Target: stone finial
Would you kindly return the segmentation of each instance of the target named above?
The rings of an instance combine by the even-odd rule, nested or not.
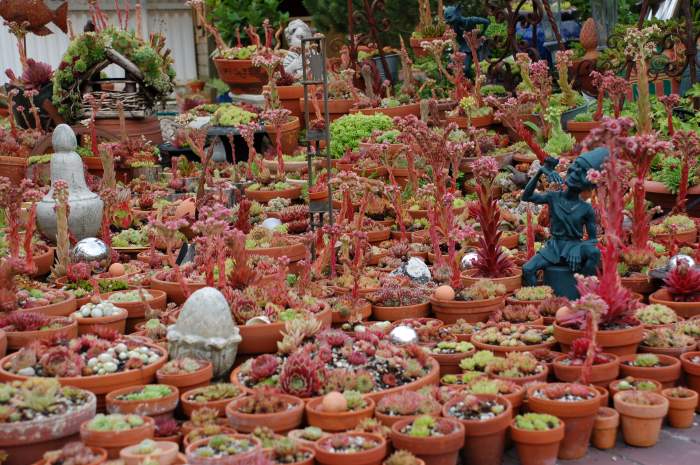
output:
[[[225,375],[233,365],[241,338],[238,327],[234,324],[228,303],[222,293],[213,287],[205,287],[194,292],[184,304],[176,323],[168,329],[169,355],[173,358],[188,357],[211,360],[216,377]]]
[[[589,18],[584,23],[580,32],[579,40],[586,53],[583,58],[585,60],[593,60],[597,58],[598,54],[597,48],[598,44],[598,35],[596,22],[593,18]]]
[[[59,124],[54,130],[52,136],[52,145],[55,152],[74,152],[77,148],[77,139],[75,134],[71,127],[66,124]]]

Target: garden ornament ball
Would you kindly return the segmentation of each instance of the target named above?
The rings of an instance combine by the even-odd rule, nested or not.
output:
[[[98,267],[95,271],[106,271],[110,264],[111,260],[111,252],[109,247],[106,243],[99,239],[94,237],[89,237],[78,241],[71,251],[70,258],[72,263],[97,263]]]
[[[695,260],[691,257],[687,255],[683,254],[677,254],[670,259],[668,265],[668,270],[671,270],[677,267],[681,262],[685,262],[691,268],[695,267]]]
[[[392,343],[399,345],[413,344],[418,342],[418,336],[415,329],[405,325],[400,325],[393,328],[389,334],[389,338]]]

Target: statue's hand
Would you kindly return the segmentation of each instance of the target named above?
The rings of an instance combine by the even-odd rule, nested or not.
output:
[[[559,160],[553,157],[547,157],[542,165],[540,169],[542,173],[546,175],[549,181],[556,184],[562,184],[563,181],[560,175],[556,172],[556,168],[559,163]]]
[[[574,247],[570,252],[567,258],[567,261],[570,268],[574,272],[579,270],[581,263],[581,257],[580,252],[578,247]]]

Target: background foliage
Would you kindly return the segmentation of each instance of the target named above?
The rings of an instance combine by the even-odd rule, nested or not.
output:
[[[265,18],[269,18],[274,28],[277,29],[281,23],[287,23],[290,14],[281,11],[280,6],[280,0],[207,0],[207,10],[209,18],[218,29],[227,43],[234,44],[236,27],[240,27],[242,39],[246,38],[242,28],[250,24],[260,29]],[[262,30],[257,33],[261,34]]]

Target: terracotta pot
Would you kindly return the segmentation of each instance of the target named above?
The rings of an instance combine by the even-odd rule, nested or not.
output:
[[[185,302],[186,298],[181,288],[179,283],[159,280],[155,277],[151,277],[151,290],[161,291],[166,294],[167,298],[165,302],[169,301],[174,302],[179,305],[183,304]],[[190,294],[206,286],[205,282],[189,282],[188,280],[187,284]],[[125,303],[121,302],[120,305],[126,308],[124,305]],[[142,305],[138,308],[143,308],[144,313],[145,311]],[[163,310],[165,307],[164,303]]]
[[[620,356],[632,354],[636,353],[637,347],[643,338],[643,324],[619,330],[598,330],[596,337],[596,343],[607,353],[611,353]],[[584,336],[584,331],[567,328],[560,326],[555,322],[554,325],[554,337],[560,345],[561,351],[565,353],[570,351],[573,341]]]
[[[77,304],[75,296],[71,294],[67,299],[56,303],[26,309],[26,311],[31,311],[50,316],[55,316],[66,317],[76,310]]]
[[[273,258],[278,258],[282,256],[287,256],[290,262],[296,262],[305,258],[306,256],[306,246],[302,243],[295,243],[290,245],[281,247],[260,248],[246,249],[246,251],[249,255],[256,256],[267,256]]]
[[[52,416],[46,419],[0,424],[0,448],[9,455],[5,464],[14,465],[25,465],[36,461],[42,458],[44,453],[48,451],[59,449],[67,442],[78,439],[78,433],[82,423],[94,417],[96,410],[96,400],[93,394],[89,394],[89,399],[85,404],[71,412]]]
[[[420,103],[412,103],[410,104],[400,105],[396,107],[386,108],[373,108],[351,109],[349,113],[361,113],[366,115],[383,114],[392,118],[397,117],[401,117],[403,118],[412,115],[420,117]]]
[[[153,417],[172,414],[177,406],[179,398],[179,390],[173,386],[168,386],[171,390],[170,394],[162,398],[138,401],[136,400],[120,400],[119,396],[135,392],[143,389],[146,385],[137,385],[115,390],[107,394],[106,399],[106,408],[108,413],[132,414]]]
[[[324,189],[323,191],[315,192],[310,192],[308,193],[310,202],[311,201],[316,201],[323,200],[328,198],[328,191]]]
[[[474,337],[472,337],[471,342],[476,348],[478,350],[488,350],[493,352],[496,356],[505,357],[510,352],[528,352],[540,349],[552,349],[557,342],[552,342],[537,344],[517,346],[503,346],[484,343],[479,341]],[[538,328],[544,330],[544,325]],[[537,327],[533,325],[528,325],[528,327]]]
[[[567,130],[576,140],[576,142],[582,142],[588,135],[592,129],[599,127],[601,123],[597,121],[583,122],[578,122],[573,120],[569,120],[567,126]]]
[[[640,344],[639,349],[640,353],[648,353],[668,355],[679,359],[681,355],[686,352],[691,352],[695,350],[697,346],[697,341],[692,341],[684,347],[672,347],[666,348],[645,346],[644,344]]]
[[[359,314],[362,321],[366,320],[371,315],[372,311],[372,307],[371,302],[359,300],[361,301],[357,303],[360,305],[360,309],[355,309],[355,312]],[[335,325],[341,324],[347,322],[351,315],[344,316],[338,311],[332,311],[332,324]],[[366,290],[363,294],[362,289],[358,292],[360,296],[366,295],[374,292],[378,289]],[[349,289],[341,288],[335,288],[335,291],[339,293],[346,293],[350,291]]]
[[[513,377],[503,376],[496,374],[492,372],[487,367],[487,371],[488,376],[494,379],[498,379],[514,383],[520,386],[524,386],[528,385],[532,383],[541,382],[546,382],[549,373],[549,369],[547,365],[543,363],[543,370],[537,374],[519,377]]]
[[[621,277],[621,281],[623,286],[633,292],[641,294],[649,294],[654,292],[655,288],[650,279],[648,275],[638,274],[633,276]]]
[[[652,203],[661,207],[665,211],[669,211],[675,206],[677,195],[670,192],[666,186],[662,183],[657,181],[644,180],[645,198]],[[687,213],[694,217],[700,216],[700,206],[694,201],[700,197],[700,185],[694,186],[689,186],[687,200],[687,205],[692,206]]]
[[[432,38],[418,38],[410,37],[410,45],[413,51],[414,56],[418,58],[428,56],[429,52],[427,51],[421,46],[422,42],[432,42],[438,40],[442,40],[442,37]]]
[[[508,427],[512,418],[512,408],[509,401],[500,396],[481,394],[475,396],[481,400],[494,400],[505,407],[504,411],[492,418],[484,420],[458,420],[463,424],[465,431],[465,442],[463,450],[463,462],[469,464],[492,465],[500,465],[502,461]],[[460,401],[460,396],[456,396],[445,404],[442,411],[444,417],[450,417],[449,408]]]
[[[460,421],[448,418],[443,420],[449,422],[453,427],[452,432],[440,436],[422,437],[415,437],[401,432],[404,428],[413,423],[414,418],[401,420],[395,423],[391,426],[391,436],[392,446],[398,450],[406,450],[412,453],[418,458],[424,461],[426,465],[456,465],[459,453],[465,442],[465,431],[464,426]]]
[[[300,118],[295,116],[290,116],[289,121],[281,126],[281,144],[283,153],[291,154],[297,149],[300,127]],[[265,129],[273,143],[276,143],[276,134],[273,125],[266,125]]]
[[[681,355],[681,360],[683,371],[685,375],[686,383],[687,387],[699,393],[700,393],[700,364],[693,362],[693,358],[700,356],[700,351],[696,351],[694,352],[687,352]],[[700,404],[696,410],[700,412]]]
[[[662,288],[653,293],[649,297],[650,304],[663,304],[674,310],[678,316],[688,319],[698,315],[700,315],[700,302],[674,302],[666,289]]]
[[[120,311],[116,314],[103,317],[91,317],[87,318],[81,317],[74,317],[77,324],[77,329],[78,335],[93,334],[97,328],[113,330],[121,334],[125,334],[126,323],[128,315],[128,310],[119,307]]]
[[[609,403],[610,394],[607,388],[602,386],[596,385],[592,385],[598,392],[600,396],[600,403],[601,407],[606,407],[610,404]]]
[[[663,420],[669,409],[669,402],[666,398],[659,394],[649,392],[644,394],[655,402],[651,405],[641,405],[630,402],[627,399],[634,393],[626,392],[619,392],[613,397],[615,408],[620,415],[623,437],[624,441],[628,444],[637,447],[649,447],[654,445],[658,440]]]
[[[536,397],[532,395],[539,386],[532,386],[527,390],[528,408],[533,412],[551,414],[565,422],[565,434],[561,444],[558,457],[563,460],[576,459],[586,455],[596,415],[600,405],[600,396],[596,390],[593,398],[574,402],[554,400]]]
[[[303,438],[304,429],[296,429],[291,431],[287,435],[287,437],[296,441],[301,445],[310,449],[316,452],[317,441],[314,441]],[[330,433],[322,433],[319,440],[330,435]]]
[[[651,239],[657,242],[669,242],[674,240],[680,243],[689,244],[691,245],[695,243],[697,239],[697,229],[693,229],[691,230],[683,231],[671,234],[658,234],[652,237]]]
[[[203,367],[196,371],[191,373],[169,374],[163,373],[161,368],[156,373],[156,378],[159,384],[166,384],[176,387],[182,394],[196,388],[207,386],[213,377],[213,368],[211,362],[205,361],[206,363]]]
[[[64,336],[70,339],[77,337],[78,333],[78,323],[74,320],[66,318],[56,317],[65,320],[65,324],[61,328],[55,329],[28,331],[5,331],[6,337],[6,348],[13,352],[18,350],[34,341],[49,341],[60,335]]]
[[[626,378],[622,378],[611,382],[608,387],[610,395],[610,397],[614,397],[620,390],[618,387],[619,383],[623,381]],[[651,379],[646,379],[634,378],[635,381],[647,381],[657,386],[651,391],[653,392],[660,393],[662,389],[662,385],[659,381]]]
[[[220,417],[226,417],[226,406],[231,402],[247,394],[245,391],[241,390],[240,394],[235,397],[203,402],[196,402],[190,398],[195,395],[201,388],[194,389],[180,395],[180,399],[182,410],[184,415],[189,418],[194,410],[204,407],[215,409],[219,412]]]
[[[277,350],[277,342],[282,341],[285,322],[274,322],[276,323],[253,325],[243,325],[238,327],[242,340],[238,347],[238,353],[246,355],[268,353],[275,353]],[[322,322],[323,328],[329,328],[333,317],[331,308],[328,308],[315,315],[315,318]]]
[[[448,116],[446,119],[447,123],[456,123],[460,129],[465,129],[469,127],[479,128],[488,127],[493,124],[494,120],[493,112],[489,113],[491,114],[476,117],[472,117],[470,123],[467,117],[457,116]]]
[[[618,426],[619,424],[619,415],[617,411],[608,407],[601,407],[598,411],[595,421],[591,441],[594,447],[603,450],[615,447]]]
[[[607,386],[613,380],[619,377],[619,359],[615,354],[604,353],[610,359],[609,363],[595,364],[591,367],[590,382],[596,385]],[[564,382],[577,382],[581,376],[582,366],[575,366],[564,364],[563,361],[568,359],[568,355],[563,355],[554,359],[553,366],[554,372],[557,380]]]
[[[538,309],[544,300],[518,300],[511,296],[506,298],[506,304],[509,305],[520,307],[533,306]]]
[[[440,375],[441,377],[447,374],[460,374],[462,371],[459,365],[462,359],[470,357],[475,353],[475,349],[472,349],[466,352],[450,354],[440,354],[431,352],[430,354],[440,365]]]
[[[127,136],[131,139],[140,139],[142,136],[157,146],[163,143],[163,137],[161,131],[160,120],[155,116],[143,118],[125,118],[125,128]],[[119,118],[98,118],[95,122],[95,127],[99,130],[107,131],[112,134],[121,134],[121,124]],[[84,157],[83,160],[94,158],[102,168],[101,158],[97,157]],[[128,179],[120,179],[123,181],[128,181]]]
[[[382,413],[375,409],[374,416],[379,422],[386,426],[391,427],[396,423],[405,420],[410,420],[415,418],[419,415],[391,415]],[[441,417],[441,407],[436,410],[422,415],[429,415],[437,417]]]
[[[284,434],[293,429],[298,427],[302,422],[304,411],[304,402],[300,398],[289,395],[281,394],[275,394],[276,398],[284,400],[288,403],[289,407],[286,411],[264,414],[249,414],[240,412],[239,407],[247,398],[241,397],[228,403],[225,409],[226,415],[231,426],[238,431],[245,433],[250,433],[260,426],[266,426],[276,433]]]
[[[297,117],[303,125],[304,117],[303,111],[299,105],[299,99],[303,100],[304,92],[304,85],[291,85],[289,86],[276,86],[278,96],[282,107],[290,111],[293,116]],[[269,91],[269,86],[263,86],[263,91]],[[313,116],[313,109],[311,109],[311,113]]]
[[[237,465],[249,463],[261,450],[260,441],[253,437],[247,435],[235,434],[228,434],[226,435],[238,439],[246,439],[253,442],[257,445],[247,452],[225,457],[216,458],[200,457],[195,454],[195,450],[208,444],[209,439],[202,439],[191,444],[186,447],[187,465]]]
[[[122,431],[93,431],[87,428],[89,421],[83,422],[80,427],[80,434],[82,442],[87,446],[92,447],[100,447],[106,450],[109,458],[114,459],[118,458],[120,450],[126,447],[137,444],[145,439],[153,439],[155,430],[155,423],[153,419],[149,417],[142,417],[144,424],[141,426]]]
[[[299,186],[294,186],[290,188],[281,190],[261,190],[255,191],[245,190],[245,195],[248,199],[256,201],[260,203],[266,203],[275,198],[297,199],[301,196],[302,188]]]
[[[315,465],[315,459],[316,451],[315,447],[306,447],[299,445],[300,451],[307,453],[305,454],[310,454],[308,458],[304,460],[287,464],[290,465]],[[276,457],[274,451],[270,452],[269,451],[269,455],[274,461]],[[277,461],[273,463],[278,463]],[[267,453],[267,449],[265,452]]]
[[[254,67],[252,60],[241,60],[235,59],[215,58],[213,61],[220,79],[229,85],[231,92],[235,94],[260,94],[264,85],[267,81],[267,75],[263,68]]]
[[[14,184],[18,185],[25,178],[27,167],[27,159],[23,157],[0,156],[0,172],[4,177],[8,177],[12,182]]]
[[[107,460],[107,453],[104,449],[96,447],[89,447],[93,454],[99,456],[95,460],[85,465],[100,465]],[[42,459],[32,464],[33,465],[47,465],[47,460]],[[61,446],[58,447],[61,448]]]
[[[698,396],[697,392],[690,390],[687,391],[692,394],[688,397],[677,397],[671,395],[672,388],[667,388],[660,393],[669,401],[668,419],[669,425],[674,428],[689,428],[693,425],[695,410],[698,405]]]
[[[1,329],[0,330],[0,356],[3,357],[6,355],[8,342],[7,341],[7,335],[5,331]]]
[[[501,278],[490,278],[490,280],[497,284],[501,284],[505,286],[507,293],[512,293],[521,287],[522,279],[522,270],[517,270],[516,274],[512,276]],[[468,270],[461,275],[463,286],[470,286],[482,279],[474,276],[477,271],[475,270]]]
[[[634,360],[637,355],[620,356],[620,374],[622,377],[631,376],[636,378],[649,379],[655,380],[660,382],[662,387],[666,388],[674,386],[680,377],[681,373],[681,362],[676,358],[665,355],[657,355],[662,366],[658,367],[639,367],[628,365],[626,362]]]
[[[31,275],[32,277],[45,276],[50,272],[54,262],[54,257],[55,249],[52,247],[46,247],[47,250],[43,250],[38,253],[35,252],[33,259],[36,266],[36,272]]]
[[[160,465],[172,465],[177,457],[179,448],[178,445],[172,442],[164,441],[155,441],[155,451],[148,454],[139,454],[138,449],[139,445],[130,446],[121,450],[119,454],[125,465],[140,465],[147,458],[154,460]]]
[[[332,122],[347,114],[349,114],[355,103],[353,99],[328,99],[328,105],[329,121]],[[304,101],[303,97],[299,99],[299,107],[302,114],[304,113]],[[313,118],[313,108],[310,102],[310,118]],[[322,106],[323,110],[323,102],[319,102]]]
[[[516,426],[516,419],[512,420],[510,430],[510,436],[516,447],[519,460],[522,465],[555,465],[561,441],[564,437],[565,430],[563,421],[559,421],[559,425],[551,430],[539,431],[530,431],[521,429]]]
[[[348,434],[354,436],[361,436],[372,440],[378,443],[378,446],[371,449],[350,454],[337,453],[331,452],[324,446],[333,440],[334,435],[321,439],[317,442],[316,455],[316,461],[322,465],[346,465],[351,462],[354,465],[379,465],[383,460],[387,453],[387,443],[385,439],[379,435],[357,432],[351,432],[349,433],[338,433],[343,435]]]
[[[462,319],[469,323],[475,323],[487,321],[492,311],[502,307],[506,298],[502,296],[491,299],[471,301],[459,301],[455,300],[449,301],[437,299],[431,296],[430,301],[433,312],[436,316],[446,324],[451,324],[457,322],[457,320]]]
[[[354,429],[362,420],[372,418],[375,407],[375,402],[370,398],[365,399],[367,404],[365,408],[359,409],[354,411],[338,412],[327,412],[323,411],[321,405],[324,398],[320,397],[309,401],[306,405],[306,420],[309,425],[318,427],[325,431],[334,432],[345,431]]]
[[[183,427],[183,448],[187,449],[186,448],[193,443],[200,441],[203,438],[209,438],[214,436],[205,432],[205,427],[200,427],[198,428],[193,428],[185,433]],[[220,427],[215,435],[235,435],[239,433],[232,428],[225,426],[219,425]],[[188,438],[193,437],[189,434],[194,432],[197,432],[200,438],[195,441],[192,441]],[[217,418],[223,422],[227,422],[226,418]],[[186,424],[190,422],[186,422]]]

